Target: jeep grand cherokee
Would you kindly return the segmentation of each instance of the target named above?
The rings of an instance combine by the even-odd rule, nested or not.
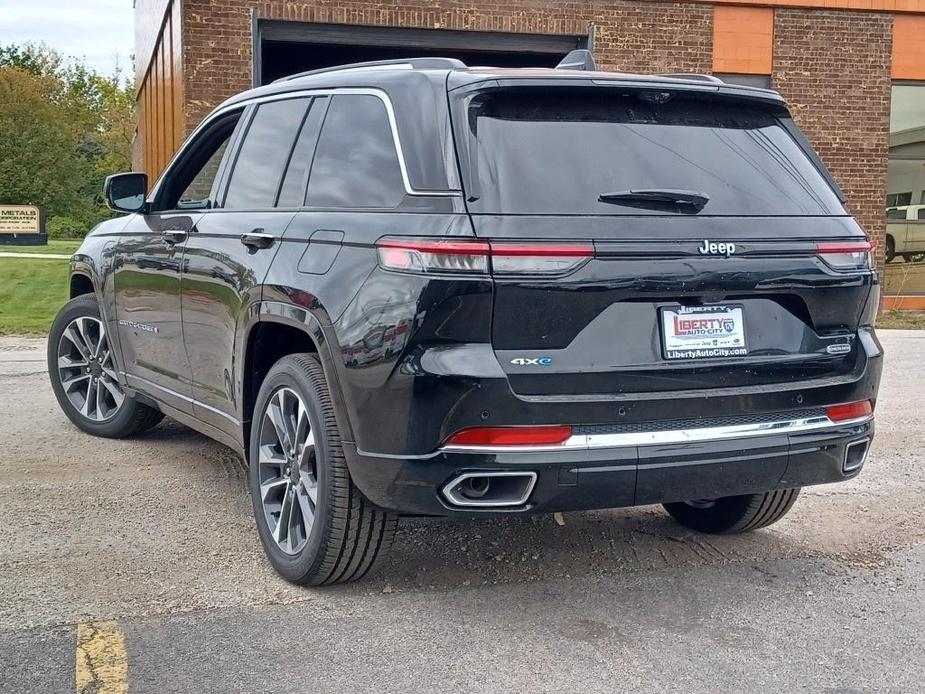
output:
[[[205,118],[150,190],[143,173],[108,178],[105,192],[111,208],[128,214],[99,224],[72,259],[69,302],[54,321],[48,353],[52,386],[67,417],[90,434],[119,438],[150,428],[165,414],[241,452],[247,461],[258,532],[271,563],[287,580],[304,584],[334,583],[363,577],[392,541],[398,514],[440,515],[539,512],[660,504],[680,523],[702,532],[729,533],[764,527],[785,515],[803,486],[849,479],[859,474],[871,440],[882,352],[872,327],[879,297],[869,241],[844,207],[842,194],[775,92],[726,84],[712,77],[633,75],[569,69],[470,69],[455,60],[430,58],[357,65],[303,74],[232,97]]]

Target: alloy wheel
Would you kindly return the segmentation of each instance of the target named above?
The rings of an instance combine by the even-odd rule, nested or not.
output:
[[[318,485],[315,434],[307,409],[300,395],[290,388],[284,386],[273,393],[260,419],[258,466],[259,493],[265,520],[275,543],[286,554],[296,554],[305,546],[314,523],[318,497]]]
[[[96,422],[108,421],[117,414],[125,401],[125,395],[118,382],[111,349],[103,322],[95,317],[83,316],[71,321],[61,335],[58,346],[58,377],[69,402],[83,417]]]

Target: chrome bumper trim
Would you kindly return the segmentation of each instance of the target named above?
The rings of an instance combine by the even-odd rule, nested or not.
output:
[[[625,433],[573,435],[562,444],[533,446],[445,446],[439,451],[450,453],[504,453],[561,451],[677,444],[808,432],[865,423],[871,420],[872,416],[838,422],[834,422],[825,415],[784,421],[663,431]]]

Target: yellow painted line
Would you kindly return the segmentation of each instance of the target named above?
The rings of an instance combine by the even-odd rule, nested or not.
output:
[[[127,681],[127,659],[124,634],[116,622],[97,622],[77,625],[76,675],[76,686],[78,694],[126,694],[128,690]]]

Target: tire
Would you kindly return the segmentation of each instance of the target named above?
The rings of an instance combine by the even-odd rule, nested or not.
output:
[[[259,535],[269,561],[282,577],[294,584],[316,586],[349,582],[362,578],[390,548],[397,524],[397,515],[380,509],[369,503],[352,482],[345,462],[341,439],[324,373],[317,359],[312,354],[295,354],[284,357],[273,366],[262,383],[255,405],[250,437],[249,476],[252,501]],[[287,454],[285,441],[294,441]]]
[[[47,346],[47,360],[50,381],[57,401],[67,417],[81,430],[98,437],[121,438],[137,434],[153,427],[164,417],[162,413],[125,395],[118,381],[112,354],[98,305],[93,295],[82,295],[68,302],[58,313],[52,325]],[[85,360],[81,349],[96,352],[91,359]],[[86,410],[81,407],[81,401],[87,405]],[[72,365],[62,368],[62,363]]]
[[[896,255],[895,250],[895,242],[892,236],[887,236],[885,242],[885,256],[884,254],[885,263],[890,263],[894,260]]]
[[[712,534],[733,534],[746,532],[769,526],[782,518],[790,509],[798,497],[800,489],[777,490],[766,493],[727,497],[708,501],[666,503],[664,507],[672,517],[682,525],[700,532]]]

